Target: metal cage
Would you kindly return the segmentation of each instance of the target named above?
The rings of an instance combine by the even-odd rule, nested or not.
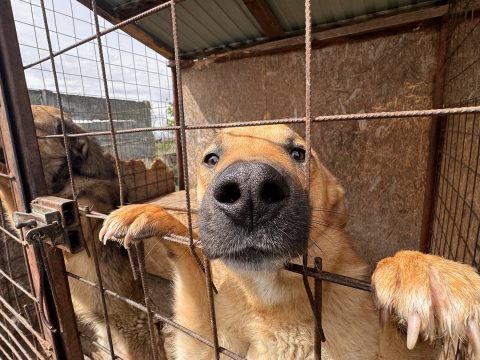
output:
[[[470,263],[478,268],[480,217],[478,195],[480,145],[479,106],[480,42],[480,19],[475,1],[461,0],[451,2],[440,34],[433,109],[318,116],[311,112],[312,83],[311,78],[312,48],[312,27],[311,0],[305,0],[305,117],[205,125],[187,124],[184,115],[182,85],[182,60],[179,50],[177,11],[180,0],[162,1],[103,30],[99,27],[99,11],[95,0],[87,4],[92,9],[95,28],[92,35],[56,51],[52,45],[44,0],[40,0],[49,54],[30,64],[22,65],[11,7],[8,0],[0,13],[0,112],[3,149],[7,166],[0,176],[11,186],[17,212],[30,212],[33,199],[48,195],[37,140],[61,138],[65,146],[68,172],[72,174],[72,161],[68,149],[73,139],[83,136],[109,136],[118,179],[120,205],[124,204],[125,172],[118,149],[118,137],[127,134],[156,131],[175,133],[180,188],[184,190],[189,237],[167,236],[164,241],[178,241],[188,246],[205,276],[212,328],[211,338],[206,338],[153,310],[145,267],[143,246],[138,245],[129,253],[133,271],[139,277],[144,293],[142,304],[105,288],[95,250],[91,255],[95,260],[97,282],[66,271],[62,253],[59,248],[45,241],[49,234],[20,232],[18,236],[1,212],[0,275],[0,357],[7,359],[83,359],[83,353],[80,334],[75,319],[68,282],[78,281],[98,290],[101,299],[109,344],[107,348],[90,339],[92,346],[116,359],[115,346],[111,339],[106,298],[121,302],[145,313],[152,342],[152,357],[157,358],[153,328],[156,322],[167,324],[214,349],[216,360],[222,355],[234,359],[242,359],[239,355],[219,345],[215,314],[215,288],[211,277],[209,260],[197,257],[195,250],[199,245],[194,241],[186,140],[189,134],[199,129],[279,124],[304,124],[307,148],[307,184],[310,178],[311,128],[326,122],[382,119],[433,118],[422,228],[422,250]],[[175,124],[144,128],[116,129],[102,43],[105,36],[160,11],[170,12],[174,53],[172,73],[174,96]],[[100,66],[100,76],[108,122],[108,130],[87,132],[80,135],[66,132],[64,114],[65,100],[61,95],[56,60],[59,56],[90,42],[95,42]],[[50,65],[56,92],[56,105],[61,111],[62,132],[37,139],[23,71],[43,63]],[[303,265],[289,264],[286,269],[302,275],[315,321],[315,357],[321,358],[321,343],[324,338],[321,322],[321,285],[324,280],[370,292],[370,283],[322,271],[321,259],[316,259],[316,268],[308,267],[306,254]],[[468,352],[461,344],[447,344],[444,357],[466,357]],[[103,219],[106,215],[80,207],[79,216],[88,222],[92,219]],[[70,175],[73,200],[77,199],[77,189]],[[314,278],[314,289],[309,286],[308,278]]]

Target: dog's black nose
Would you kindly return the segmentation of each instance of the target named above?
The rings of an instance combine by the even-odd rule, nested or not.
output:
[[[266,221],[274,217],[285,202],[289,195],[289,187],[284,177],[272,166],[264,163],[250,162],[239,162],[229,166],[216,177],[213,184],[213,195],[217,207],[233,220],[250,228],[261,222]]]

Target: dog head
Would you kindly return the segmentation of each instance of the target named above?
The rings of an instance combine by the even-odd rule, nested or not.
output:
[[[343,191],[334,178],[321,164],[316,153],[312,152],[311,166],[310,199],[307,197],[305,140],[286,126],[278,125],[229,129],[220,132],[204,153],[197,183],[197,195],[201,203],[199,214],[200,235],[204,254],[211,259],[220,259],[229,266],[239,269],[250,270],[263,270],[280,268],[287,262],[305,253],[309,244],[309,238],[315,233],[323,231],[334,223],[336,227],[344,224]]]
[[[102,179],[115,179],[116,173],[111,156],[102,150],[100,146],[94,139],[84,136],[80,137],[70,137],[68,149],[72,164],[73,175]],[[63,138],[39,138],[39,146],[47,187],[50,193],[55,193],[63,189],[69,178],[65,148]],[[35,123],[37,137],[49,135],[59,135],[63,134],[62,124],[60,111],[56,108],[45,106],[32,106],[32,111]],[[70,134],[80,134],[85,132],[82,128],[73,122],[68,114],[64,114],[65,131]]]

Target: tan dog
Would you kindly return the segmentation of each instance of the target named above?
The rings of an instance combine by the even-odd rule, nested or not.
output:
[[[79,206],[88,207],[93,211],[108,213],[119,205],[119,189],[117,175],[112,157],[104,152],[96,141],[88,137],[70,138],[69,150],[73,169],[73,177],[77,192]],[[150,341],[145,315],[122,302],[118,301],[106,296],[109,320],[115,352],[124,359],[148,359],[151,352]],[[100,230],[101,222],[94,219],[88,225],[86,218],[82,216],[82,224],[86,245],[91,251],[94,245],[97,251],[104,287],[138,302],[142,302],[143,294],[139,283],[134,280],[130,268],[127,254],[114,244],[107,247],[99,246],[97,241],[93,241]],[[49,194],[65,198],[73,198],[68,171],[63,139],[58,138],[39,139],[39,145],[44,173]],[[69,279],[70,288],[75,312],[80,321],[93,328],[100,344],[108,349],[108,341],[99,291],[75,279]],[[32,110],[34,118],[37,136],[63,134],[59,109],[46,106],[33,106]],[[65,253],[66,266],[68,271],[97,284],[94,260],[84,251],[73,255]],[[8,181],[2,180],[0,184],[0,194],[2,202],[10,216],[14,210],[13,201]],[[71,121],[66,114],[66,132],[71,133],[85,133],[83,129]],[[98,351],[96,355],[101,358],[110,359],[104,352]],[[164,358],[162,347],[158,344],[160,356]]]
[[[300,262],[300,257],[308,248],[310,256],[322,256],[325,270],[361,279],[368,279],[368,266],[352,249],[343,230],[346,218],[343,204],[344,190],[320,162],[317,154],[312,153],[310,200],[305,197],[305,142],[286,126],[267,126],[223,130],[206,151],[198,174],[199,232],[204,255],[212,260],[213,280],[218,291],[215,300],[220,345],[251,359],[313,359],[314,324],[301,276],[282,269],[286,261]],[[413,251],[404,251],[379,263],[372,278],[374,298],[369,293],[327,282],[323,286],[323,326],[327,341],[321,348],[327,359],[436,359],[439,347],[435,349],[422,340],[434,341],[438,338],[469,339],[475,351],[479,350],[480,278],[472,267]],[[190,254],[183,246],[165,242],[174,255],[172,261],[175,268],[175,299],[174,308],[176,321],[207,338],[212,338],[204,277]],[[125,246],[152,235],[161,236],[171,232],[181,235],[187,234],[185,226],[160,207],[153,205],[130,205],[115,211],[106,220],[100,234],[102,240],[123,238]],[[213,359],[213,349],[178,331],[175,336],[174,352],[177,359]],[[383,329],[379,324],[373,300],[380,310]],[[408,328],[406,340],[401,329]],[[417,345],[419,332],[423,337]]]

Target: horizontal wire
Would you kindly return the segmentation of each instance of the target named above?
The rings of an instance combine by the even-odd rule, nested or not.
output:
[[[213,342],[172,320],[167,317],[161,315],[157,313],[153,313],[154,319],[158,321],[163,322],[177,329],[210,347],[214,347]],[[121,301],[126,303],[131,306],[143,312],[147,313],[147,308],[144,306],[126,297],[120,295],[110,290],[104,289],[105,293],[114,298]],[[98,289],[98,285],[82,277],[67,271],[66,274],[74,279],[75,279],[90,286]],[[244,358],[232,352],[227,349],[220,347],[219,350],[221,353],[233,359],[240,360],[244,360]]]
[[[444,115],[469,114],[480,113],[480,106],[471,106],[469,107],[459,107],[439,109],[414,110],[382,112],[363,113],[330,115],[324,115],[318,116],[311,120],[315,122],[345,121],[360,120],[372,120],[389,119],[413,117],[438,116]],[[192,130],[211,129],[240,127],[283,124],[304,123],[305,118],[285,118],[283,119],[262,120],[252,121],[226,123],[195,125],[185,125],[185,130]],[[180,126],[167,126],[163,127],[158,127],[140,128],[121,130],[114,132],[117,134],[125,134],[139,132],[180,130]],[[89,132],[78,134],[67,134],[68,137],[99,136],[102,135],[110,135],[109,131],[99,131],[97,132]],[[38,136],[39,139],[46,138],[63,138],[61,134]]]

